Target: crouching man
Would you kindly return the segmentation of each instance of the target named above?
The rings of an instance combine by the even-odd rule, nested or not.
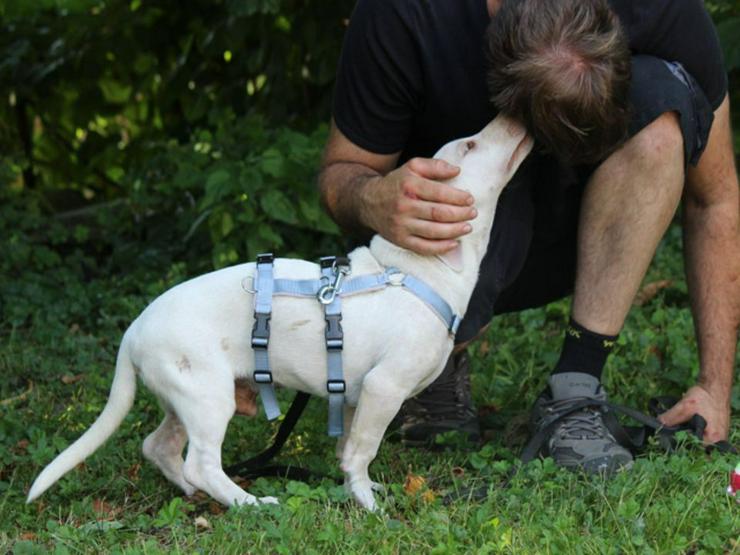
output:
[[[738,184],[732,153],[726,78],[714,27],[700,0],[359,0],[351,18],[338,69],[331,129],[319,182],[326,208],[341,228],[361,238],[375,233],[421,254],[439,254],[452,250],[477,213],[471,194],[444,185],[459,169],[429,158],[443,143],[477,132],[501,110],[523,120],[539,145],[508,185],[499,202],[489,250],[481,268],[480,279],[456,338],[457,349],[439,380],[404,406],[402,430],[407,441],[426,441],[436,433],[455,429],[477,435],[478,425],[471,399],[464,348],[496,314],[538,306],[573,293],[572,312],[559,359],[549,379],[549,390],[535,403],[535,421],[582,398],[606,398],[599,382],[602,370],[657,246],[682,198],[686,271],[699,348],[700,376],[680,402],[660,417],[666,425],[677,425],[697,413],[707,420],[705,442],[712,443],[728,437],[732,377],[740,309],[740,242]],[[560,465],[595,472],[629,466],[633,457],[609,435],[599,410],[588,408],[564,417],[547,442],[546,451]]]

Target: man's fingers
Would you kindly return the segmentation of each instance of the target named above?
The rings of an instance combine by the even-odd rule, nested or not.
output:
[[[456,240],[431,240],[416,236],[409,236],[405,242],[405,247],[419,254],[428,255],[442,255],[456,248],[459,244]]]
[[[474,197],[469,192],[461,190],[446,184],[426,179],[412,178],[407,181],[404,185],[404,195],[426,201],[443,204],[471,207],[474,203]]]
[[[459,172],[460,168],[438,159],[414,158],[407,163],[407,167],[416,174],[427,179],[434,180],[445,180],[456,176]]]
[[[413,220],[408,223],[408,231],[413,235],[425,239],[456,239],[468,233],[472,230],[470,224],[466,223],[441,223],[422,220]]]
[[[477,215],[477,210],[471,206],[458,206],[417,200],[412,212],[413,216],[419,219],[443,223],[453,223],[466,222],[474,219]]]

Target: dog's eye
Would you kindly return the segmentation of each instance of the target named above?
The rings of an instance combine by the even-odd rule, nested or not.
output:
[[[470,140],[466,142],[466,152],[467,152],[474,149],[476,145],[475,141],[471,140]]]

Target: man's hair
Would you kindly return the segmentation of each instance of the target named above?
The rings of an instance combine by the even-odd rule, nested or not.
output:
[[[489,62],[488,83],[492,101],[499,110],[520,119],[539,143],[565,163],[595,163],[603,159],[625,141],[630,113],[628,100],[631,59],[627,41],[617,18],[605,0],[503,0],[500,8],[493,17],[486,35]]]

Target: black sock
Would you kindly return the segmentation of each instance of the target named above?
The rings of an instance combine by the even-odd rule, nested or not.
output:
[[[566,331],[560,358],[552,374],[557,374],[569,372],[578,372],[590,374],[600,380],[607,357],[612,350],[618,336],[607,336],[590,331],[571,319]]]

